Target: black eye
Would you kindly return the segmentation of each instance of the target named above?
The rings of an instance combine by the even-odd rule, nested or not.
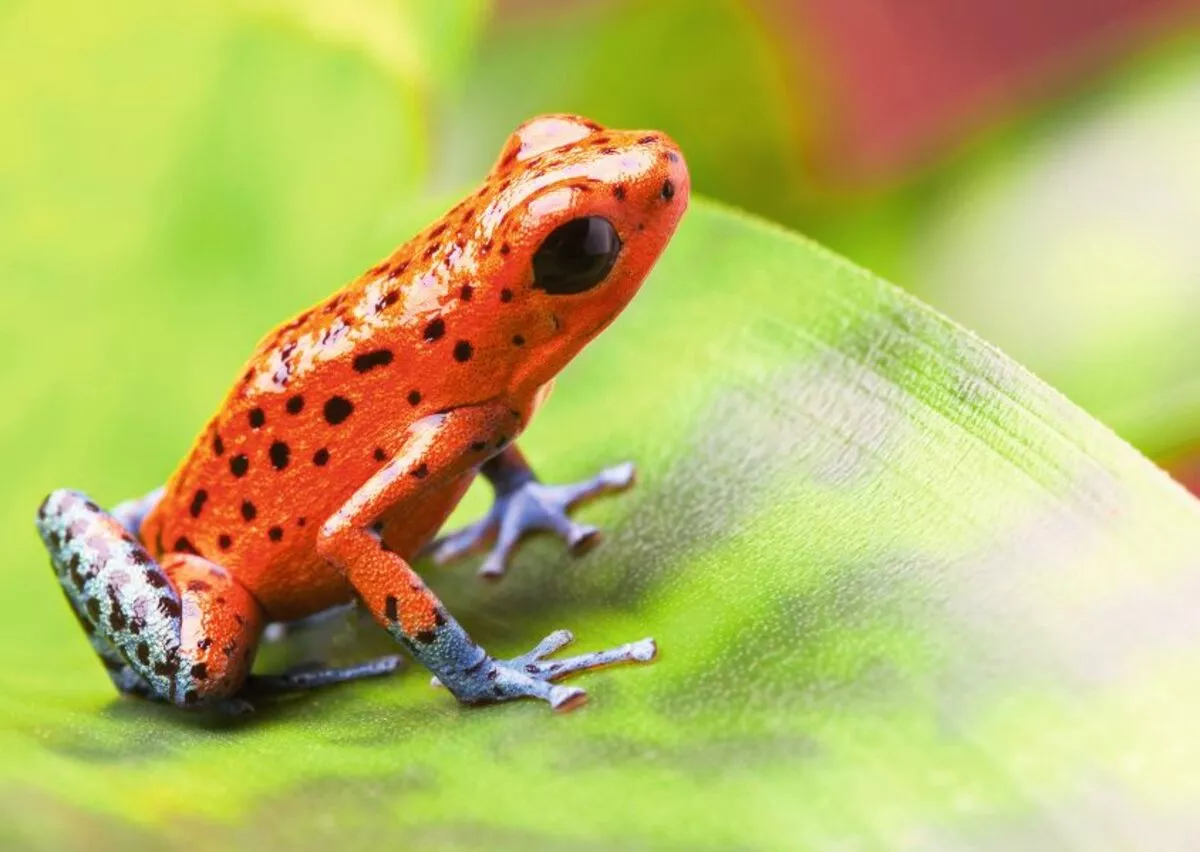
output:
[[[592,216],[575,219],[557,227],[545,240],[533,257],[534,287],[552,294],[572,294],[584,292],[602,282],[613,266],[621,247],[620,239],[611,223],[604,218]]]

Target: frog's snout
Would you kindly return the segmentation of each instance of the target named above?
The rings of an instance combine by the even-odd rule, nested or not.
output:
[[[637,141],[652,151],[654,166],[641,182],[642,203],[652,211],[660,226],[664,227],[667,234],[671,233],[688,206],[691,187],[690,175],[682,151],[676,143],[664,134],[654,133],[642,137]]]
[[[681,209],[686,207],[690,197],[690,175],[681,150],[672,140],[664,139],[663,144],[663,154],[666,165],[664,182],[660,190],[662,200],[678,204]]]

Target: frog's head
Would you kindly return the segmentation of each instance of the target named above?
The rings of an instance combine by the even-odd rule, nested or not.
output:
[[[513,386],[529,387],[549,380],[620,313],[636,293],[670,239],[689,201],[690,178],[679,148],[664,133],[649,131],[614,131],[574,115],[546,115],[527,121],[509,138],[485,186],[493,196],[479,218],[484,244],[492,246],[490,280],[500,282],[508,309],[496,311],[497,332],[521,353],[511,361]]]

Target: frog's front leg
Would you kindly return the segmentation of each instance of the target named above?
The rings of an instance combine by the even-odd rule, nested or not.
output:
[[[414,506],[426,495],[464,475],[478,465],[482,447],[493,446],[511,426],[511,413],[505,406],[484,404],[423,418],[409,430],[397,455],[376,473],[323,525],[318,540],[318,553],[342,571],[370,613],[462,702],[473,704],[532,697],[545,700],[558,710],[574,707],[586,697],[582,689],[555,685],[551,682],[569,673],[625,661],[648,661],[655,655],[654,641],[647,639],[609,651],[550,661],[544,657],[565,645],[571,635],[562,630],[551,635],[530,653],[508,661],[496,660],[478,646],[404,559],[386,546],[374,524],[387,512]]]
[[[182,706],[210,705],[233,707],[232,696],[239,690],[250,666],[264,615],[251,595],[219,566],[191,553],[170,553],[158,564],[119,520],[80,493],[62,489],[51,494],[38,510],[37,526],[66,597],[118,690]]]
[[[434,542],[429,549],[435,562],[443,564],[492,546],[479,571],[482,576],[497,578],[504,574],[518,544],[528,534],[542,531],[554,533],[564,540],[573,556],[585,552],[598,541],[599,531],[595,526],[579,524],[571,520],[568,513],[575,506],[601,495],[625,490],[632,485],[636,471],[632,463],[626,462],[606,469],[582,482],[564,485],[547,485],[540,482],[517,447],[512,445],[483,464],[480,470],[492,485],[495,493],[493,505],[484,519]]]

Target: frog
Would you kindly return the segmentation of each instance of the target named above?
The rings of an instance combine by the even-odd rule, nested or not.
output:
[[[509,136],[481,185],[439,219],[331,296],[282,323],[263,338],[213,415],[163,487],[106,511],[81,490],[55,489],[37,508],[36,525],[65,598],[118,692],[183,708],[243,711],[252,685],[279,690],[311,688],[389,673],[400,666],[400,653],[354,665],[260,674],[251,671],[265,629],[356,603],[461,703],[475,705],[531,698],[564,712],[586,703],[587,691],[561,678],[616,663],[650,663],[659,649],[652,638],[567,657],[554,655],[574,639],[568,630],[555,630],[527,653],[501,660],[473,640],[413,567],[426,555],[435,567],[483,552],[480,574],[498,580],[529,533],[552,533],[575,555],[595,545],[600,531],[571,518],[576,505],[631,486],[636,471],[625,461],[578,483],[547,485],[535,474],[517,442],[562,369],[627,307],[664,251],[688,205],[691,181],[680,147],[664,132],[614,130],[575,114],[547,114],[525,121]],[[481,475],[493,487],[495,503],[482,519],[454,533],[438,535],[472,483]]]

